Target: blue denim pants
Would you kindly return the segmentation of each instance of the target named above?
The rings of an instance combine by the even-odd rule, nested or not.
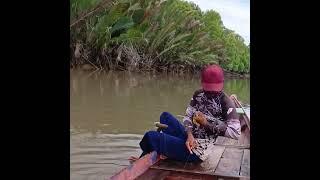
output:
[[[143,152],[141,156],[142,156],[150,152],[155,151],[159,154],[165,155],[167,157],[174,160],[185,162],[201,162],[198,156],[193,153],[191,155],[185,144],[187,138],[187,134],[184,127],[174,116],[167,112],[163,112],[160,117],[160,123],[168,125],[168,128],[162,130],[162,133],[155,131],[150,131],[146,132],[140,143],[140,146]]]

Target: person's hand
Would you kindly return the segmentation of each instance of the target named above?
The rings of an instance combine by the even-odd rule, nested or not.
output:
[[[188,150],[189,150],[190,154],[193,154],[192,150],[191,152],[192,149],[197,147],[198,145],[192,134],[190,134],[192,133],[188,134],[188,137],[185,143]]]
[[[193,117],[194,124],[195,123],[197,123],[203,126],[204,126],[208,123],[205,116],[202,112],[198,111],[196,112],[195,113]]]

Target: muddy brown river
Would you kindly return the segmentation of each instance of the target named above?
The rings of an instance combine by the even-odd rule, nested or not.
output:
[[[70,138],[71,142],[70,147],[70,163],[71,179],[76,180],[99,179],[106,179],[129,164],[127,158],[132,155],[139,156],[141,152],[139,148],[139,142],[144,132],[154,128],[153,122],[159,121],[159,116],[163,111],[167,111],[175,115],[184,115],[187,106],[194,91],[200,87],[199,77],[195,76],[186,76],[160,75],[120,72],[105,71],[97,72],[87,72],[79,70],[71,70],[70,78],[70,94],[71,98],[70,111]],[[239,100],[246,105],[246,110],[250,113],[250,81],[247,79],[225,79],[225,91],[229,94],[237,94]]]

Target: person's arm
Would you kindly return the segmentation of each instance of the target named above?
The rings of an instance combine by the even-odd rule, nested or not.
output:
[[[191,132],[193,125],[192,119],[194,114],[196,111],[196,96],[198,93],[198,91],[196,91],[193,95],[189,104],[186,110],[186,114],[184,118],[183,119],[183,124],[186,130],[186,132]]]
[[[187,132],[191,131],[193,126],[192,119],[194,112],[196,111],[195,108],[190,105],[189,105],[186,110],[186,114],[184,118],[183,119],[183,124],[185,128],[186,132]]]
[[[195,112],[196,112],[195,105],[196,103],[195,96],[197,93],[196,91],[191,99],[190,103],[187,108],[186,111],[186,115],[183,119],[183,124],[185,128],[187,135],[187,139],[185,143],[188,150],[189,150],[190,154],[192,154],[192,149],[197,146],[197,144],[192,134],[192,129],[193,125],[192,118]]]
[[[238,113],[237,115],[235,107],[236,108],[234,104],[230,98],[226,96],[225,95],[222,99],[222,104],[221,102],[223,118],[226,121],[222,121],[217,119],[210,119],[215,123],[208,123],[206,119],[211,117],[203,117],[203,122],[200,123],[208,130],[211,131],[215,134],[219,135],[220,136],[224,136],[235,139],[238,139],[241,133],[241,128]]]
[[[236,107],[234,103],[229,97],[225,95],[223,99],[222,108],[223,116],[226,120],[226,129],[224,135],[224,136],[235,139],[238,139],[241,133],[241,127],[240,123],[239,116],[236,111]]]

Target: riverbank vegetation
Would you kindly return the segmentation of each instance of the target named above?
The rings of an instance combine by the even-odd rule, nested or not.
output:
[[[225,28],[219,14],[212,10],[204,12],[194,3],[178,0],[70,0],[71,5],[70,18],[70,36],[71,66],[76,67],[85,65],[99,69],[104,69],[138,71],[160,71],[181,72],[192,72],[200,70],[204,65],[211,64],[219,64],[227,71],[243,74],[248,74],[250,71],[250,48],[244,42],[243,38],[231,30]]]

